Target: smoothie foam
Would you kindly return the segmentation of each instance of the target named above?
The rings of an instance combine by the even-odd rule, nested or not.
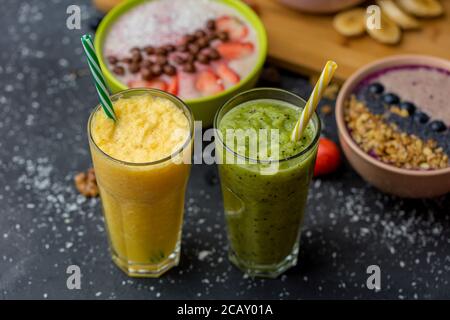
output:
[[[92,123],[92,133],[94,141],[101,150],[113,158],[127,162],[140,163],[155,161],[169,156],[182,146],[189,135],[189,123],[183,112],[167,99],[145,95],[119,100],[114,103],[114,109],[118,120],[115,124],[100,109],[94,116]]]
[[[301,109],[285,102],[278,101],[267,99],[262,99],[245,103],[227,113],[222,119],[219,128],[224,135],[228,129],[253,129],[257,131],[261,129],[274,130],[278,130],[279,136],[279,155],[272,155],[272,160],[280,160],[288,158],[297,154],[310,144],[314,137],[314,126],[310,123],[305,130],[305,134],[300,141],[291,142],[291,135],[295,125],[300,115]],[[240,152],[234,146],[230,146],[234,152]],[[248,154],[240,154],[244,156],[248,156]]]

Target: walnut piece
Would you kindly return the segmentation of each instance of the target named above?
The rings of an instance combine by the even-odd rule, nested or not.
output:
[[[86,172],[81,172],[77,174],[74,178],[74,182],[77,190],[83,195],[87,197],[97,197],[99,194],[99,192],[96,180],[95,173],[93,168],[89,168]]]
[[[333,110],[331,106],[327,104],[321,107],[320,112],[325,115],[331,114]]]

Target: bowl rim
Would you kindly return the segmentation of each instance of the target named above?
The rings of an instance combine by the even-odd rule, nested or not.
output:
[[[404,55],[396,55],[376,60],[360,68],[347,79],[339,92],[336,102],[336,109],[335,114],[339,135],[357,155],[373,165],[387,171],[397,174],[412,176],[428,177],[439,176],[445,174],[450,174],[450,166],[446,168],[442,169],[429,170],[425,171],[399,168],[376,159],[362,150],[351,137],[346,126],[343,114],[345,102],[352,90],[365,78],[371,74],[382,69],[397,66],[414,64],[440,68],[450,71],[450,61],[445,59],[432,56],[409,54]]]
[[[257,35],[258,47],[258,55],[257,60],[252,70],[240,82],[217,94],[209,96],[191,99],[182,99],[187,104],[199,104],[222,98],[244,86],[252,80],[261,70],[266,60],[268,48],[268,42],[267,33],[263,23],[256,13],[248,5],[241,1],[225,0],[215,0],[238,11],[254,29]],[[157,1],[155,0],[130,0],[121,3],[112,9],[102,20],[96,31],[95,36],[94,43],[101,68],[106,78],[122,91],[130,88],[118,80],[107,67],[103,55],[103,44],[110,26],[122,15],[134,7],[146,2]]]

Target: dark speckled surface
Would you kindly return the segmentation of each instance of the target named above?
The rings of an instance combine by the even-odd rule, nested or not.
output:
[[[314,180],[311,187],[307,218],[301,240],[299,265],[276,280],[253,280],[244,275],[228,263],[221,200],[216,168],[212,166],[193,166],[187,199],[181,264],[159,280],[138,280],[128,278],[113,265],[108,254],[104,227],[98,200],[86,200],[75,192],[72,182],[73,174],[90,166],[85,127],[90,109],[96,104],[96,97],[79,42],[80,35],[88,30],[88,21],[95,13],[88,1],[31,1],[3,0],[0,24],[4,36],[0,37],[0,208],[0,299],[16,298],[159,299],[181,298],[194,299],[249,298],[288,299],[311,298],[449,298],[450,286],[450,199],[449,195],[433,200],[403,200],[382,194],[362,181],[346,163],[339,172],[327,178]],[[290,73],[283,73],[281,86],[305,97],[310,89],[307,81]],[[82,30],[71,31],[65,28],[66,9],[69,4],[80,4],[83,13]],[[72,264],[79,265],[83,274],[81,290],[67,290],[66,285],[66,267]],[[366,267],[375,263],[381,267],[381,291],[375,292],[366,289]],[[325,135],[336,139],[333,115],[323,115]]]

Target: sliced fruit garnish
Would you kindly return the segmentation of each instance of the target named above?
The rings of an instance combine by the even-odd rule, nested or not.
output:
[[[174,95],[177,95],[179,91],[179,79],[178,75],[176,75],[171,77],[167,90],[167,92],[168,92]]]
[[[147,81],[143,80],[131,80],[133,81],[129,81],[127,84],[129,88],[143,88],[147,87]]]
[[[381,23],[380,28],[370,27],[368,24],[366,27],[367,32],[371,37],[380,42],[386,44],[390,44],[392,45],[397,43],[400,41],[402,32],[398,25],[389,18],[384,14],[382,12],[380,21]]]
[[[197,90],[205,95],[210,95],[218,93],[224,90],[224,87],[222,81],[215,73],[210,70],[205,70],[200,73],[197,78],[196,83],[196,88]]]
[[[160,79],[154,79],[149,81],[143,80],[135,80],[128,82],[128,86],[131,88],[152,88],[162,90],[164,91],[167,90],[167,86],[166,82]]]
[[[254,50],[254,46],[252,43],[248,42],[227,42],[225,43],[220,43],[217,47],[217,49],[222,57],[229,60],[240,59],[248,56],[252,54]]]
[[[223,17],[218,18],[216,22],[216,27],[218,31],[223,31],[227,32],[231,40],[239,40],[245,38],[248,34],[249,31],[247,26],[239,19],[235,17],[225,16],[221,16]]]
[[[333,27],[341,34],[348,37],[353,36],[357,36],[363,34],[365,31],[365,27],[366,23],[365,19],[366,13],[364,9],[360,8],[355,8],[357,9],[353,9],[337,14],[334,18],[333,23]]]
[[[240,79],[239,75],[226,64],[224,63],[220,63],[217,68],[216,71],[219,77],[226,82],[232,83],[233,84],[237,84],[240,80]]]
[[[395,2],[391,0],[378,0],[377,3],[381,8],[385,14],[401,27],[401,28],[406,30],[411,29],[416,29],[420,27],[420,23],[418,20],[404,12],[403,10],[399,8]]]
[[[398,4],[406,11],[409,13],[419,17],[435,17],[439,16],[443,14],[444,10],[440,2],[436,0],[398,0]]]

